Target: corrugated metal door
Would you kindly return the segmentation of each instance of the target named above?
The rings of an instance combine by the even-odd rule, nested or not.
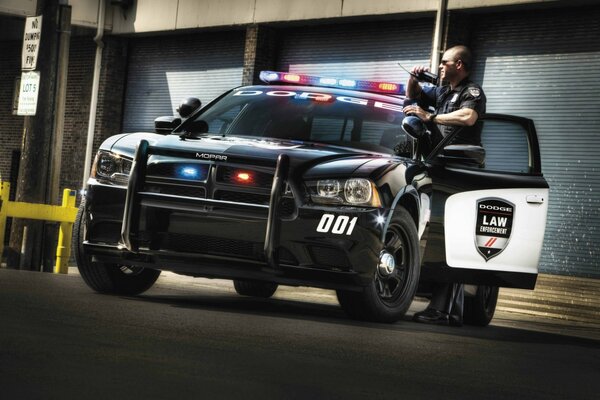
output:
[[[123,127],[125,132],[154,130],[153,120],[158,116],[175,115],[175,110],[182,99],[189,96],[197,97],[205,104],[225,91],[242,83],[245,31],[232,32],[217,32],[160,37],[149,37],[134,39],[131,46]]]
[[[342,77],[396,82],[405,84],[409,75],[399,67],[398,63],[409,69],[416,64],[429,65],[434,21],[429,19],[388,21],[320,26],[312,26],[290,29],[282,32],[282,45],[278,65],[278,70],[325,76]]]
[[[482,83],[488,100],[486,111],[518,115],[534,119],[537,128],[541,150],[543,172],[551,187],[548,219],[544,246],[540,268],[541,272],[594,277],[600,277],[600,87],[600,7],[568,9],[499,14],[480,17],[472,42],[477,62],[475,66],[474,80]],[[511,163],[511,154],[507,151],[504,162]]]

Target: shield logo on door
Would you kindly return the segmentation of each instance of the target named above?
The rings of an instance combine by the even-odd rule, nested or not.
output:
[[[476,246],[478,251],[486,261],[500,254],[507,246],[510,239],[515,208],[514,204],[499,198],[485,198],[477,201],[477,215],[475,231]]]

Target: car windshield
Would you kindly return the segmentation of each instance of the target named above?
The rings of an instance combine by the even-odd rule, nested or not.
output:
[[[311,88],[309,92],[299,88],[294,91],[275,87],[267,88],[260,87],[234,90],[200,113],[195,119],[187,121],[182,128],[192,137],[207,133],[228,136],[245,136],[325,143],[371,151],[409,155],[412,149],[412,144],[400,126],[403,119],[402,106],[396,103],[374,100],[368,96],[360,97],[360,92],[353,92],[351,96],[347,92],[337,93],[333,91],[319,92],[319,88]]]

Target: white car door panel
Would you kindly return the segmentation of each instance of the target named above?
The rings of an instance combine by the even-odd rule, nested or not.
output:
[[[542,248],[548,203],[548,189],[534,188],[521,188],[519,189],[498,189],[463,192],[451,196],[446,200],[444,216],[444,229],[446,260],[449,267],[496,271],[519,272],[537,274],[539,260]],[[478,201],[486,199],[500,199],[513,205],[509,214],[503,210],[487,209],[483,202],[478,205]],[[528,202],[528,198],[533,196],[544,201],[533,203]]]

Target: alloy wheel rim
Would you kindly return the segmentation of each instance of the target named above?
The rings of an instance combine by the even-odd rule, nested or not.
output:
[[[404,291],[408,277],[409,266],[412,259],[406,233],[398,226],[395,225],[390,227],[386,236],[385,250],[394,256],[396,262],[396,266],[394,272],[387,276],[383,276],[378,270],[375,274],[375,287],[378,295],[382,302],[388,305],[394,305],[402,295]]]

